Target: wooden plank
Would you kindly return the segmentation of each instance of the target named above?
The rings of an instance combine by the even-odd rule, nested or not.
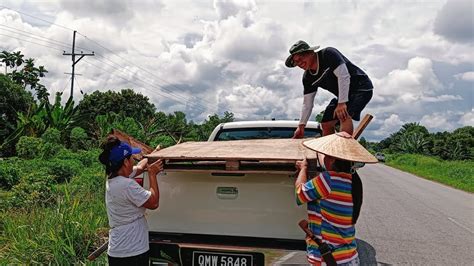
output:
[[[309,152],[302,146],[303,139],[263,139],[259,140],[245,140],[227,141],[205,142],[188,142],[175,145],[150,154],[145,157],[152,158],[170,159],[185,160],[197,160],[208,161],[219,160],[230,161],[253,160],[258,161],[262,160],[275,161],[292,161],[301,160],[307,157],[312,158],[316,157],[315,153]]]
[[[141,149],[141,153],[139,154],[133,155],[133,158],[137,160],[141,160],[145,155],[149,154],[154,151],[151,147],[121,131],[116,129],[112,129],[110,133],[110,135],[114,135],[116,137],[120,140],[126,142],[132,146],[137,147]]]
[[[359,137],[365,129],[369,123],[373,118],[373,116],[369,114],[366,114],[359,124],[357,128],[354,131],[353,135],[354,139],[358,139]]]

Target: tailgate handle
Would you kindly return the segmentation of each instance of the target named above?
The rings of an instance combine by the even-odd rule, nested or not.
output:
[[[236,199],[238,196],[238,188],[236,187],[217,187],[216,192],[218,198],[221,199]]]

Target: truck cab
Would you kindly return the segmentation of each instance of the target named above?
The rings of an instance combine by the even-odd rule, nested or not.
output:
[[[257,139],[292,138],[295,130],[298,127],[299,121],[287,120],[263,120],[259,121],[246,121],[222,123],[215,128],[209,136],[208,141],[221,141],[232,140]],[[319,123],[310,121],[306,124],[304,138],[312,138],[321,136],[322,132]]]

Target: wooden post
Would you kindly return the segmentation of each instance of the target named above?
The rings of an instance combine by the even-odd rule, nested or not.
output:
[[[355,130],[353,134],[353,138],[357,140],[365,129],[371,120],[372,120],[373,116],[369,114],[366,114],[359,124],[357,128]]]

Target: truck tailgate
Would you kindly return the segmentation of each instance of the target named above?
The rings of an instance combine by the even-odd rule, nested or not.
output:
[[[223,236],[254,237],[299,240],[303,240],[305,236],[298,226],[298,221],[306,217],[305,208],[296,206],[294,191],[294,177],[287,174],[268,174],[260,173],[234,174],[203,172],[196,173],[164,171],[157,177],[160,191],[160,207],[156,210],[146,212],[150,231],[155,232],[187,234],[205,234]],[[148,187],[148,178],[145,178],[145,187]]]

